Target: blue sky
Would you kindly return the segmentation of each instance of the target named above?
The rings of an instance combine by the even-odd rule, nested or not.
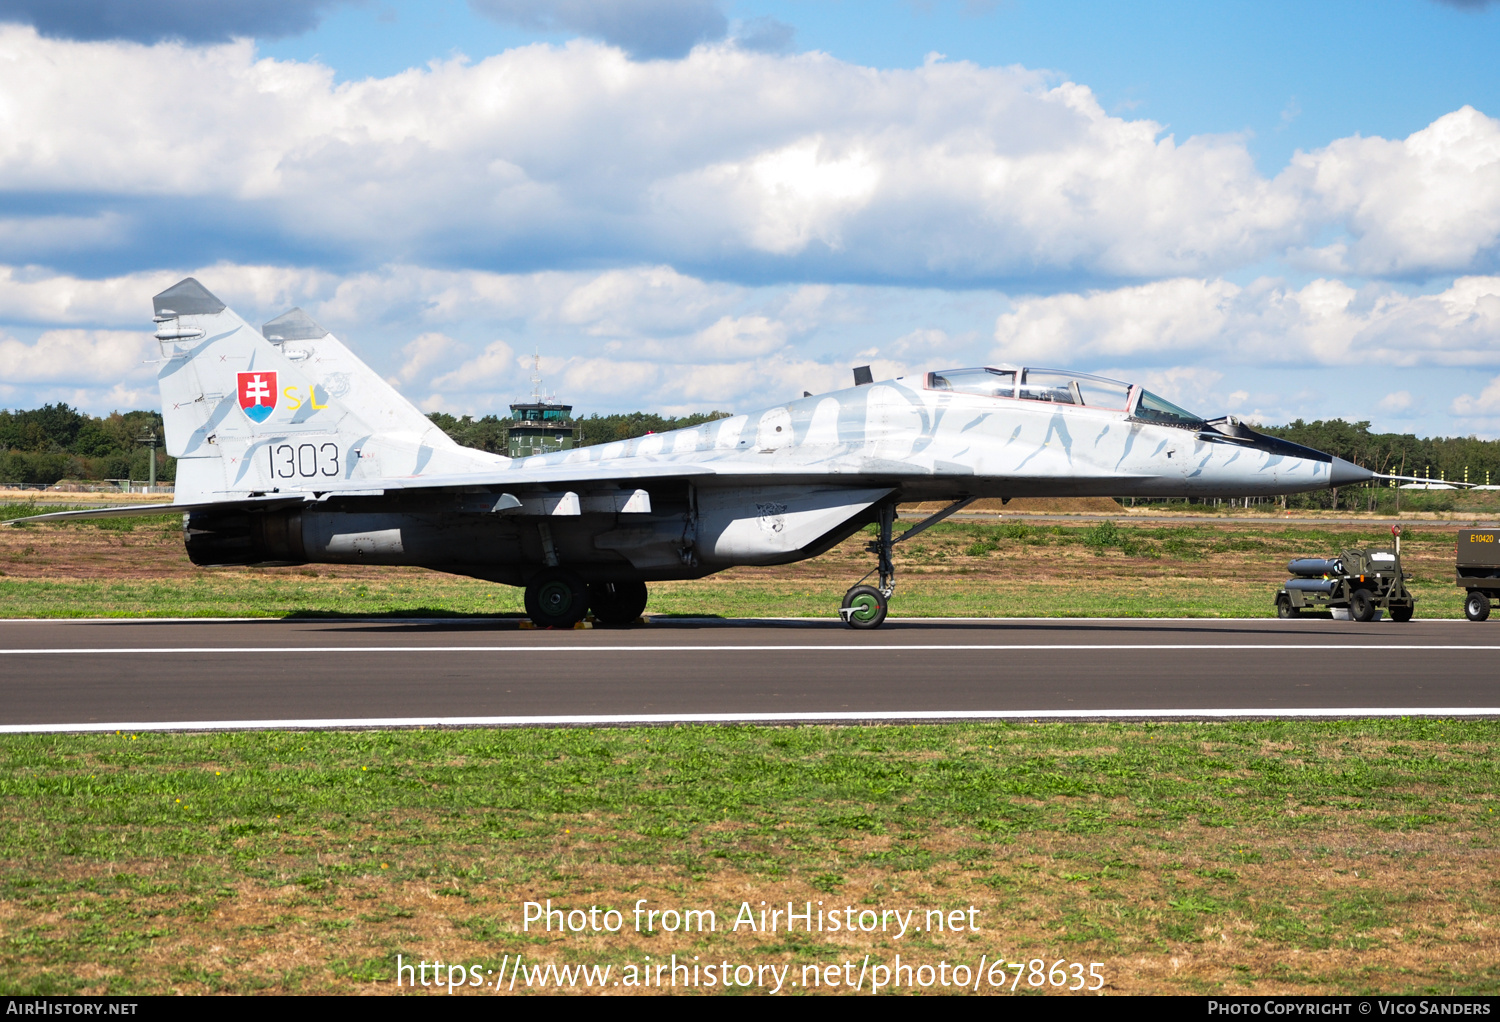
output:
[[[539,351],[550,383],[583,410],[752,408],[847,381],[849,366],[871,361],[884,374],[1004,360],[1067,366],[1141,380],[1205,414],[1231,411],[1266,421],[1341,416],[1426,434],[1500,434],[1500,3],[1119,3],[634,0],[218,1],[0,0],[0,300],[0,403],[18,408],[63,399],[93,411],[155,404],[147,326],[150,294],[191,272],[255,322],[301,304],[427,410],[497,412],[527,389],[529,354]]]
[[[819,50],[853,63],[882,68],[919,66],[930,52],[989,66],[1017,64],[1056,72],[1091,87],[1109,113],[1152,118],[1180,136],[1246,132],[1263,173],[1275,173],[1297,148],[1312,149],[1352,133],[1402,138],[1466,103],[1483,106],[1500,84],[1494,47],[1500,40],[1500,4],[1464,6],[1421,0],[1327,0],[1314,4],[1278,0],[1138,3],[1013,0],[990,3],[823,0],[722,4],[726,18],[744,23],[769,18],[792,29],[792,48]],[[288,59],[325,61],[344,80],[386,75],[457,53],[478,56],[539,40],[565,42],[570,33],[529,31],[479,15],[463,0],[380,0],[333,10],[313,32],[261,43],[262,53]]]

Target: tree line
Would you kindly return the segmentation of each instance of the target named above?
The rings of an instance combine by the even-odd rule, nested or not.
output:
[[[1308,422],[1298,419],[1287,425],[1257,427],[1260,431],[1329,453],[1381,473],[1464,481],[1467,470],[1469,482],[1482,484],[1489,480],[1500,485],[1500,440],[1481,440],[1475,437],[1419,438],[1411,434],[1371,432],[1369,421],[1319,420]]]
[[[62,480],[149,479],[151,448],[137,441],[153,431],[159,441],[164,436],[161,414],[153,411],[114,412],[104,417],[89,416],[61,402],[30,410],[0,410],[0,483],[52,484]],[[175,463],[159,445],[156,450],[158,481],[169,482],[175,478]]]

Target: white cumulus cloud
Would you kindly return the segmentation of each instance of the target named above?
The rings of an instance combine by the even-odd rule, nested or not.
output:
[[[442,390],[464,393],[493,389],[513,382],[520,374],[514,350],[506,342],[497,340],[491,343],[477,356],[462,363],[458,368],[435,379],[432,385]]]
[[[0,337],[0,363],[7,384],[95,384],[112,385],[124,380],[149,379],[153,375],[144,363],[155,354],[151,335],[139,332],[71,329],[44,331],[32,345],[10,337]]]
[[[1377,407],[1386,412],[1396,415],[1409,411],[1414,406],[1414,399],[1410,391],[1401,390],[1388,393],[1379,401]]]
[[[425,332],[400,349],[405,361],[388,381],[395,387],[428,377],[433,371],[462,351],[462,346],[446,335],[436,332]]]
[[[1130,358],[1148,364],[1161,354],[1196,354],[1226,362],[1295,365],[1492,365],[1500,363],[1500,277],[1464,277],[1440,293],[1411,295],[1390,285],[1372,284],[1357,288],[1341,281],[1318,279],[1297,290],[1267,278],[1244,288],[1224,280],[1174,279],[1121,289],[1021,299],[996,321],[994,358],[1001,360],[1063,364]]]
[[[1341,139],[1314,153],[1297,155],[1285,176],[1321,206],[1319,217],[1346,225],[1351,238],[1293,254],[1312,265],[1332,272],[1383,275],[1462,271],[1494,253],[1500,238],[1500,121],[1465,106],[1403,140],[1358,137]]]
[[[224,245],[297,247],[365,265],[525,266],[530,270],[643,265],[708,268],[716,279],[992,282],[1202,277],[1289,253],[1328,272],[1386,275],[1487,272],[1500,237],[1500,122],[1466,106],[1405,139],[1347,138],[1301,155],[1274,178],[1259,173],[1241,136],[1172,137],[1156,122],[1108,115],[1087,87],[1041,72],[932,59],[919,68],[881,70],[823,55],[757,52],[726,42],[695,47],[681,60],[634,61],[618,48],[587,41],[525,46],[472,62],[462,56],[385,77],[342,82],[323,64],[260,58],[249,40],[208,47],[41,38],[31,27],[0,24],[0,191],[79,197],[96,210],[66,217],[0,216],[0,245],[45,242],[49,252],[224,251]]]

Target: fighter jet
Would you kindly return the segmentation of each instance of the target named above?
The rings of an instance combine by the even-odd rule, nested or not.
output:
[[[30,521],[182,511],[188,556],[197,565],[409,564],[524,588],[526,610],[535,624],[566,628],[592,614],[601,624],[622,625],[639,619],[652,581],[695,579],[738,565],[776,565],[817,556],[868,525],[877,525],[872,570],[846,593],[839,614],[851,627],[872,629],[884,622],[896,582],[892,548],[980,498],[1266,496],[1343,486],[1375,478],[1375,473],[1322,452],[1256,432],[1232,416],[1206,420],[1134,384],[1063,370],[1002,365],[949,369],[876,382],[867,367],[855,370],[855,386],[674,432],[516,459],[460,447],[320,325],[297,308],[255,329],[191,277],[153,297],[167,450],[178,460],[174,503],[35,516]],[[896,536],[897,504],[934,501],[947,506]]]

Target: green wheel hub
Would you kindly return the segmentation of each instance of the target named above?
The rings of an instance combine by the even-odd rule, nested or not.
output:
[[[861,594],[851,601],[851,608],[850,618],[863,623],[873,620],[879,613],[879,605],[877,600],[869,594]]]

